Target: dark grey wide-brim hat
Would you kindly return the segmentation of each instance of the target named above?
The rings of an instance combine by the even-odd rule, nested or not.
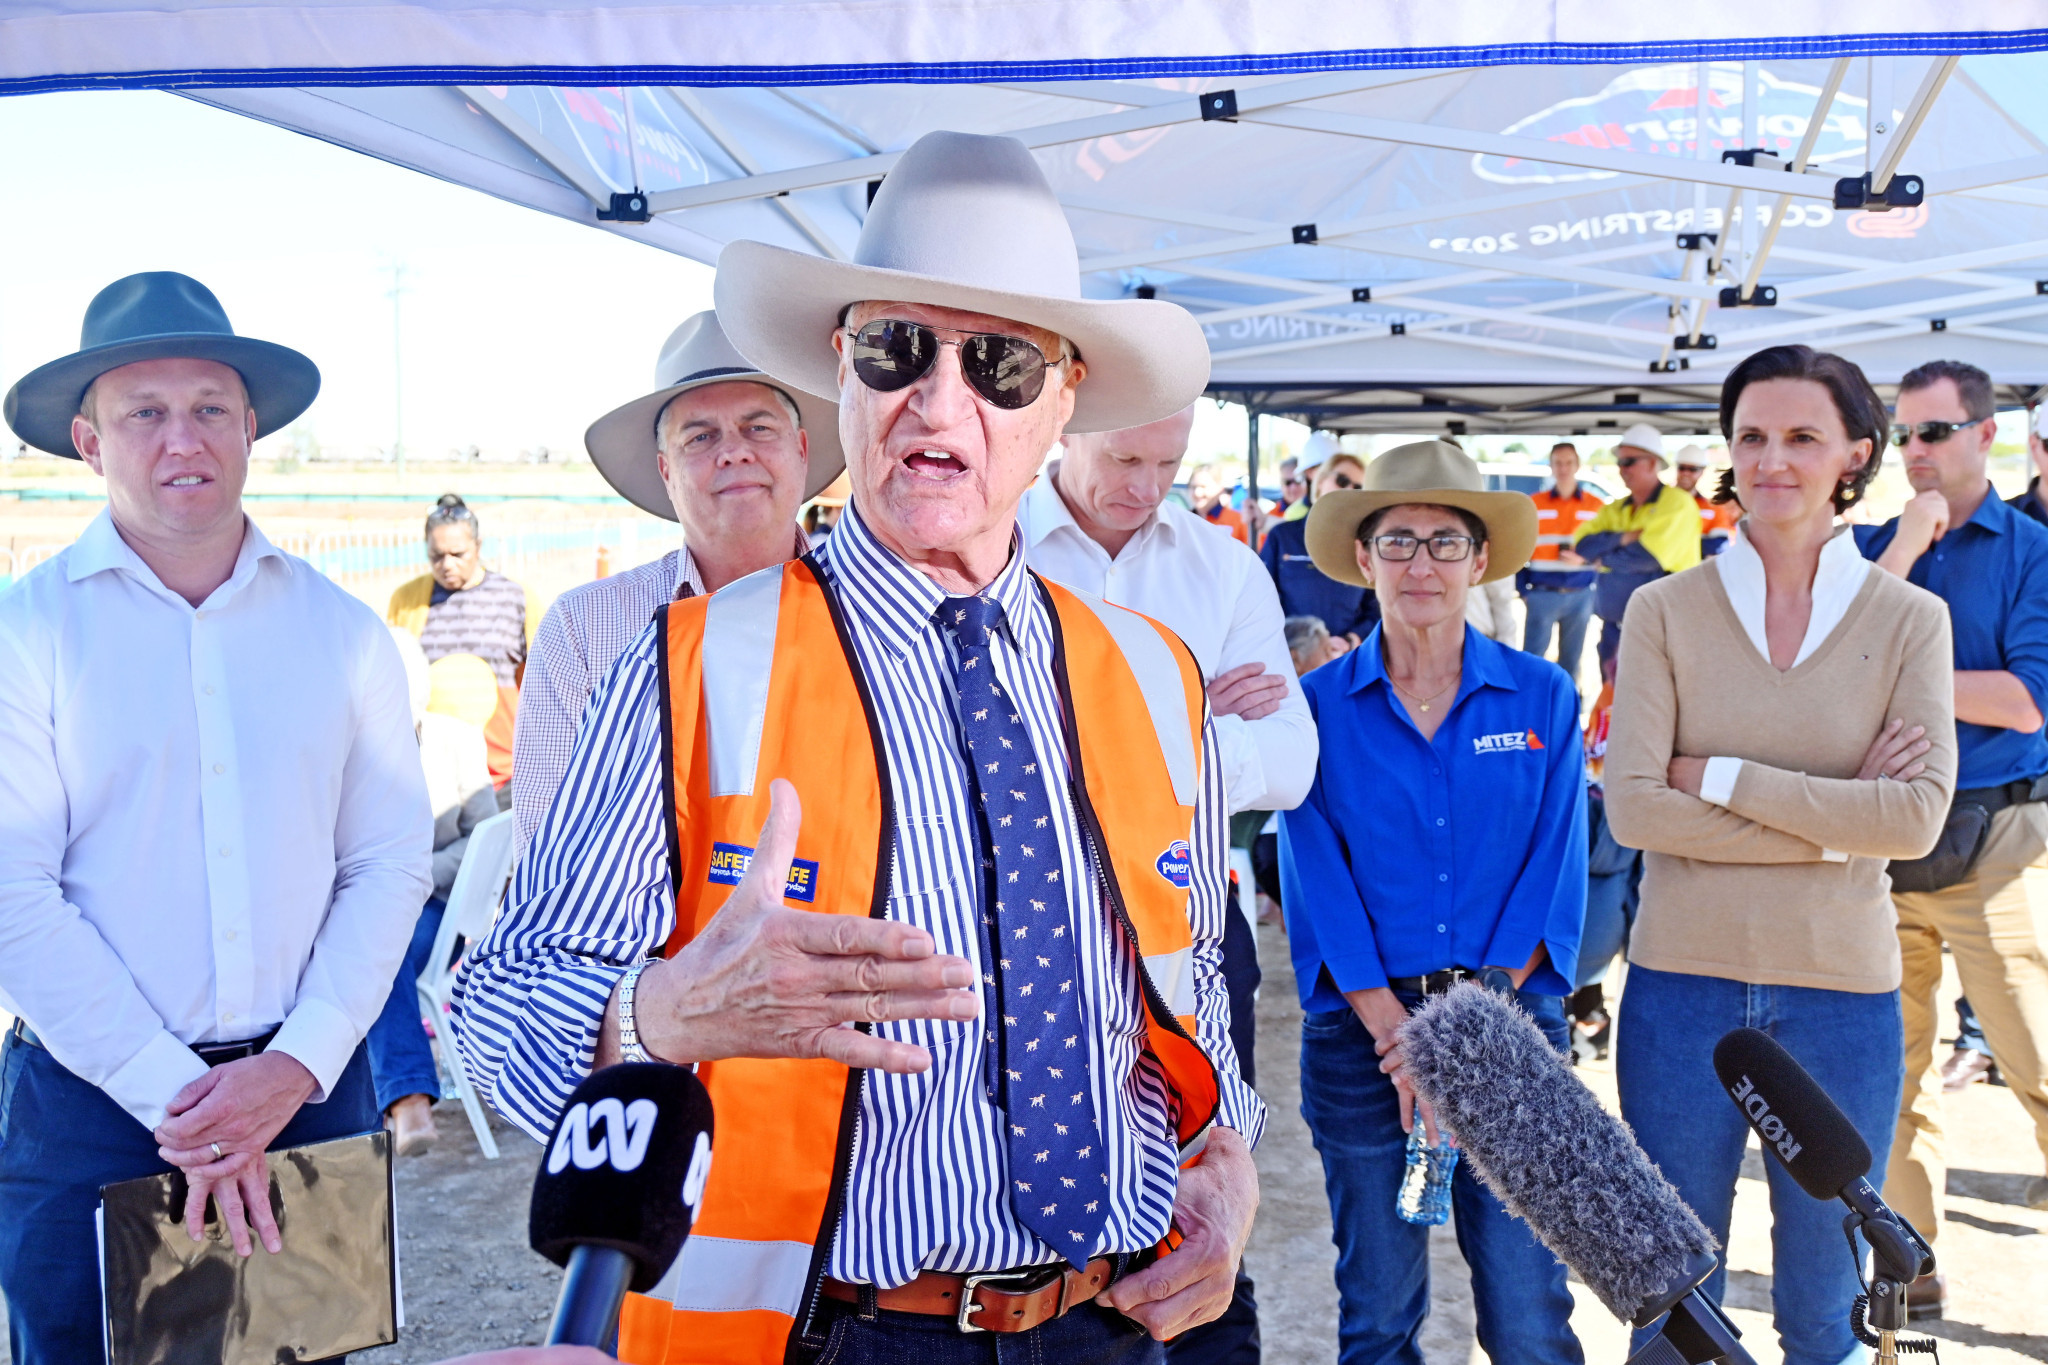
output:
[[[797,407],[803,431],[808,435],[808,463],[803,498],[812,499],[845,469],[839,434],[837,402],[785,385],[747,362],[728,340],[714,311],[707,310],[690,317],[671,334],[658,357],[654,391],[630,401],[595,421],[586,431],[585,443],[594,465],[616,492],[644,510],[673,522],[677,517],[657,464],[657,420],[672,399],[693,389],[728,382],[757,382],[784,392]]]
[[[177,272],[147,272],[119,279],[96,295],[86,310],[79,351],[34,369],[8,390],[0,410],[15,433],[32,447],[57,455],[79,459],[70,430],[87,388],[101,375],[134,362],[173,357],[215,361],[230,366],[241,376],[257,419],[256,435],[260,438],[288,426],[312,404],[320,388],[320,372],[308,357],[282,345],[236,335],[217,297],[199,281]]]

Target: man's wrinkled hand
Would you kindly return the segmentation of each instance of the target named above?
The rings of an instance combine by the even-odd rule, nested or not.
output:
[[[1261,719],[1277,711],[1286,698],[1287,684],[1284,676],[1267,671],[1264,664],[1255,661],[1227,670],[1220,674],[1208,685],[1207,694],[1212,713],[1217,716],[1234,715],[1249,721]]]
[[[1220,1316],[1232,1301],[1237,1272],[1259,1203],[1258,1175],[1247,1144],[1236,1131],[1216,1126],[1196,1164],[1180,1172],[1172,1222],[1184,1241],[1145,1269],[1114,1284],[1095,1299],[1145,1327],[1154,1340],[1164,1341]]]
[[[654,963],[642,973],[635,998],[636,1028],[649,1053],[678,1064],[729,1058],[828,1058],[849,1066],[904,1073],[925,1071],[932,1060],[924,1047],[874,1037],[849,1025],[915,1019],[969,1021],[980,1013],[972,966],[962,958],[938,954],[930,933],[911,925],[856,915],[789,910],[782,902],[802,815],[795,787],[779,778],[771,786],[771,808],[746,874],[706,928],[671,959]],[[616,1007],[608,1011],[598,1061],[616,1058]]]
[[[282,1249],[270,1202],[266,1149],[318,1086],[314,1076],[295,1058],[283,1052],[268,1052],[215,1067],[186,1086],[167,1106],[168,1118],[154,1132],[162,1159],[183,1169],[189,1183],[183,1221],[194,1242],[203,1240],[204,1214],[209,1197],[215,1202],[237,1253],[246,1257],[254,1252],[250,1226],[270,1253]]]

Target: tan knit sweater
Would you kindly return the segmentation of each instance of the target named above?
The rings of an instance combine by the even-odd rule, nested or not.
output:
[[[1631,937],[1630,961],[1653,969],[1748,982],[1874,993],[1898,987],[1901,965],[1885,863],[1928,853],[1943,827],[1957,770],[1949,621],[1941,599],[1886,572],[1871,570],[1840,623],[1810,657],[1783,674],[1761,656],[1737,618],[1714,561],[1640,588],[1627,607],[1605,772],[1607,815],[1618,842],[1647,851],[1640,909]],[[1925,727],[1933,744],[1924,774],[1909,783],[1855,780],[1872,738],[1894,716]],[[1725,808],[1675,790],[1666,783],[1671,756],[1741,758],[1740,774]],[[1827,849],[1850,855],[1846,861],[1823,861]]]

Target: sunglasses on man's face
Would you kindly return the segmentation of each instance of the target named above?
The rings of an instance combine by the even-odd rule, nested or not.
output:
[[[1915,425],[1893,424],[1890,433],[1892,442],[1896,447],[1903,448],[1916,436],[1926,445],[1935,445],[1946,441],[1959,431],[1981,424],[1990,418],[1979,418],[1962,422],[1934,421],[1921,422]]]
[[[1004,411],[1024,408],[1036,401],[1042,392],[1046,370],[1052,363],[1038,346],[1024,338],[997,333],[973,333],[896,319],[878,319],[850,332],[852,369],[864,385],[881,392],[894,392],[915,383],[929,372],[946,344],[957,346],[963,378],[979,397]]]
[[[1626,470],[1639,463],[1648,463],[1654,465],[1658,463],[1657,457],[1648,455],[1617,457],[1615,466],[1620,470]]]

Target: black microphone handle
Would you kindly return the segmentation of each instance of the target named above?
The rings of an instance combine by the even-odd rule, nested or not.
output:
[[[575,1246],[567,1262],[555,1312],[543,1345],[587,1345],[610,1350],[614,1344],[622,1302],[634,1277],[637,1263],[632,1256],[615,1248],[586,1245]]]

